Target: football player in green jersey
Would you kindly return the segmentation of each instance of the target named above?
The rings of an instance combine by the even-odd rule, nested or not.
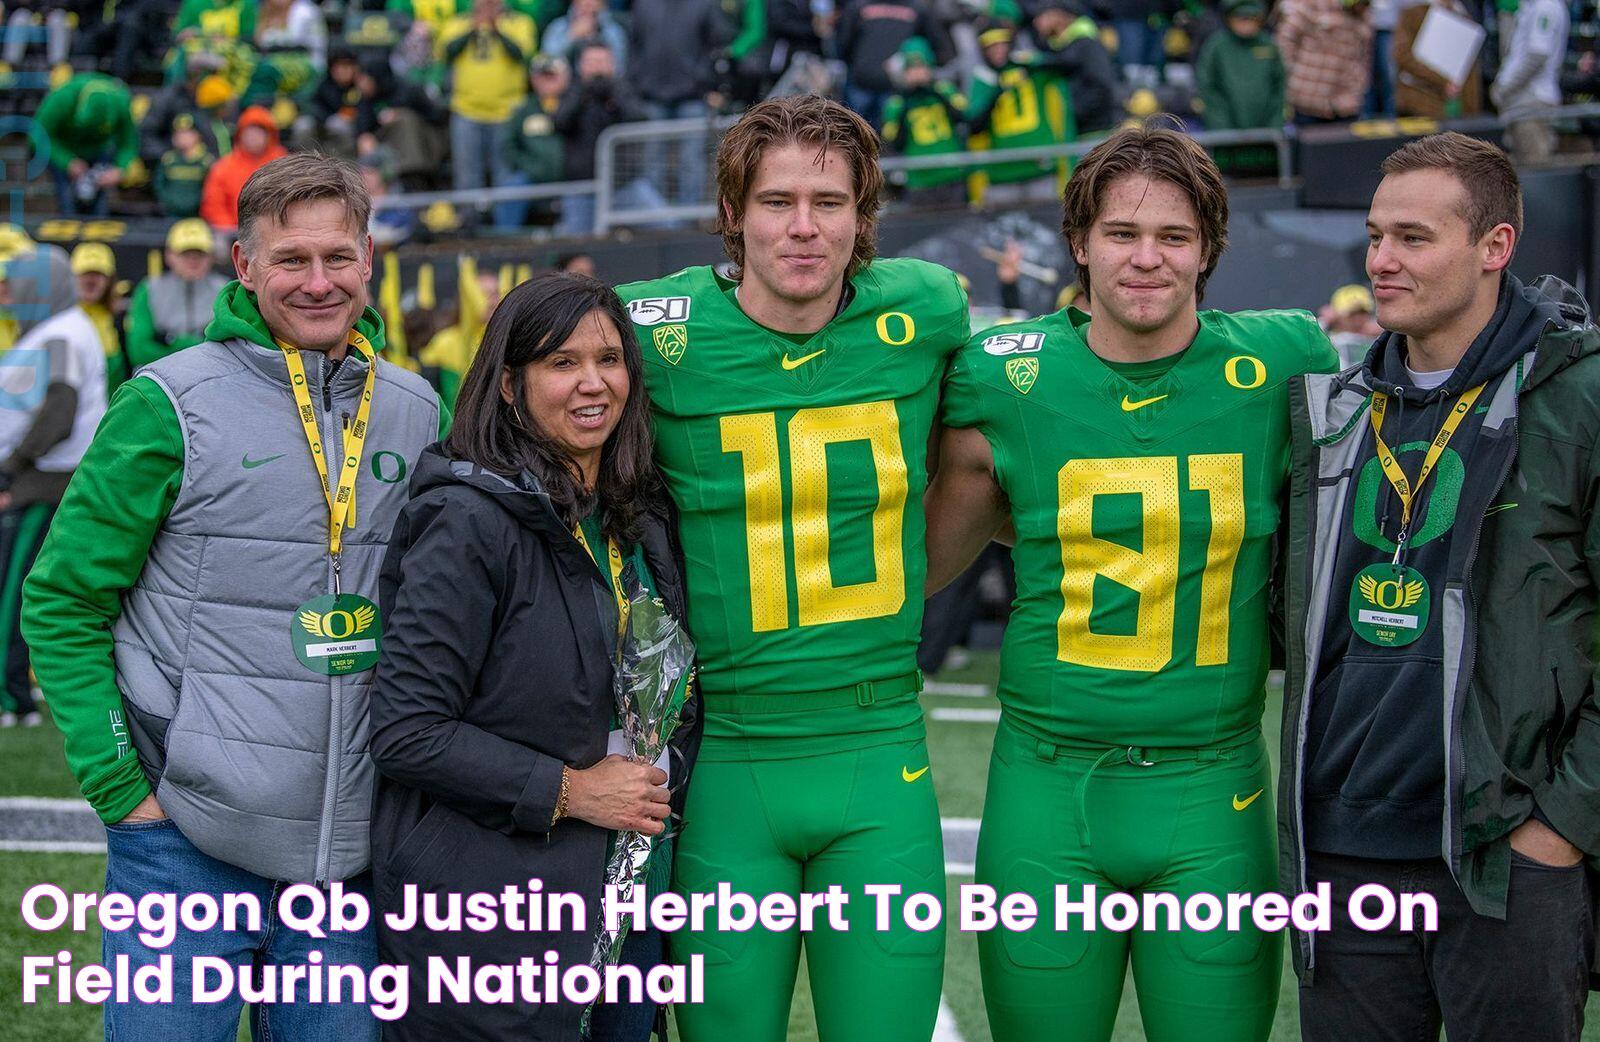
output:
[[[927,1042],[942,991],[943,929],[919,932],[903,926],[902,903],[912,893],[944,894],[942,839],[924,738],[916,661],[926,570],[921,502],[941,375],[971,331],[965,295],[952,271],[914,259],[873,259],[879,191],[876,136],[860,117],[832,101],[804,96],[759,103],[724,137],[718,152],[719,223],[734,270],[728,278],[705,266],[621,288],[644,346],[660,464],[677,506],[707,723],[677,854],[676,885],[682,893],[711,892],[723,881],[752,896],[840,891],[848,896],[848,929],[834,929],[818,915],[815,930],[675,933],[673,961],[704,955],[707,1001],[676,1011],[683,1039],[783,1040],[803,936],[820,1037],[825,1041]],[[875,930],[872,884],[898,885],[890,931]]]
[[[1088,314],[1072,309],[977,334],[953,361],[945,385],[939,465],[927,502],[931,589],[956,575],[1010,516],[1019,594],[1004,638],[999,695],[1004,709],[995,742],[976,863],[977,883],[1034,896],[1041,909],[1037,928],[979,934],[980,967],[995,1040],[1109,1039],[1131,961],[1146,1036],[1156,1042],[1266,1039],[1273,1019],[1281,970],[1281,934],[1244,930],[1169,928],[1166,913],[1127,932],[1086,928],[1081,913],[1057,928],[1054,884],[1066,884],[1071,903],[1095,892],[1168,893],[1181,905],[1197,894],[1259,893],[1276,889],[1273,795],[1260,727],[1269,654],[1268,587],[1288,463],[1288,383],[1296,374],[1334,369],[1337,356],[1307,312],[1197,312],[1198,301],[1226,243],[1228,201],[1216,164],[1194,140],[1157,124],[1121,130],[1088,153],[1065,189],[1063,228],[1090,299]]]

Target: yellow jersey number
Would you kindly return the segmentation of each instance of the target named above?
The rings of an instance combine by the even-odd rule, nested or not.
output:
[[[898,416],[893,400],[864,403],[798,410],[787,423],[791,496],[788,521],[793,534],[793,569],[785,559],[783,495],[777,417],[771,412],[724,416],[720,420],[722,451],[742,456],[752,631],[761,633],[789,628],[789,580],[793,575],[799,627],[893,615],[902,608],[906,594],[902,520],[908,493],[908,472],[901,446]],[[871,518],[874,579],[861,583],[834,585],[829,555],[827,447],[852,442],[866,442],[871,451],[878,488],[877,504]]]
[[[1058,660],[1092,668],[1154,673],[1174,658],[1174,628],[1180,540],[1180,488],[1177,456],[1074,459],[1058,472],[1058,529],[1064,570],[1061,588],[1064,604],[1057,626]],[[1211,525],[1201,586],[1196,666],[1222,665],[1228,661],[1230,612],[1234,568],[1245,531],[1242,454],[1203,454],[1188,457],[1188,488],[1209,493]],[[1143,502],[1142,551],[1093,536],[1092,521],[1096,496],[1138,494]],[[1132,634],[1094,633],[1089,627],[1096,576],[1102,576],[1138,594],[1137,627]]]

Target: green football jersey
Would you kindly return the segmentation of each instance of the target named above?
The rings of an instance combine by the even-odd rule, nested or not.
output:
[[[838,315],[804,343],[758,326],[730,297],[731,285],[708,267],[689,268],[666,278],[621,286],[644,353],[659,462],[680,513],[679,529],[686,560],[690,626],[699,649],[699,673],[709,712],[718,712],[718,695],[802,694],[902,676],[915,670],[926,568],[921,500],[926,483],[926,456],[943,371],[971,332],[966,296],[951,270],[915,259],[878,259],[853,278],[853,296]]]
[[[943,420],[950,427],[979,429],[992,446],[997,478],[1010,502],[1016,534],[1017,599],[1004,637],[999,695],[1005,710],[1022,728],[1042,738],[1154,747],[1206,745],[1259,725],[1269,660],[1268,599],[1272,549],[1289,462],[1288,382],[1300,373],[1336,370],[1337,356],[1313,318],[1305,312],[1201,312],[1199,334],[1173,366],[1144,383],[1120,373],[1092,353],[1085,340],[1089,316],[1071,308],[1036,320],[998,327],[976,335],[952,362],[944,391]]]

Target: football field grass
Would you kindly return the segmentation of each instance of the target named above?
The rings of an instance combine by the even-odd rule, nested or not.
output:
[[[4,1042],[71,1042],[101,1038],[99,1007],[83,1004],[60,1007],[48,1003],[29,1007],[20,1003],[20,958],[69,950],[79,966],[98,958],[99,932],[38,934],[21,924],[18,899],[31,884],[49,880],[69,891],[98,891],[104,876],[104,854],[0,851],[0,1039]],[[981,814],[988,761],[998,706],[993,694],[998,659],[994,653],[978,653],[966,668],[942,672],[923,699],[928,715],[930,757],[942,814],[947,819],[977,819]],[[0,797],[75,797],[77,790],[64,766],[59,735],[49,724],[37,729],[0,731]],[[941,1019],[939,1042],[987,1042],[989,1038],[978,977],[975,935],[949,930],[944,998],[948,1014]],[[1273,1041],[1285,1042],[1299,1038],[1294,978],[1286,964]],[[791,1015],[789,1038],[795,1042],[812,1042],[816,1036],[803,969]],[[1129,977],[1115,1034],[1117,1042],[1144,1039]],[[1270,690],[1264,724],[1275,765],[1281,693],[1275,681]],[[957,887],[971,881],[970,866],[956,864],[946,881],[952,910]],[[1600,1042],[1600,1008],[1591,1000],[1584,1039]],[[1040,1042],[1073,1042],[1070,1025],[1064,1025],[1059,1038]]]

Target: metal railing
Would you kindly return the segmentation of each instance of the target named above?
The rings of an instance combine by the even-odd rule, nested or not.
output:
[[[662,205],[643,210],[629,210],[618,207],[619,190],[644,173],[643,163],[630,163],[627,151],[643,152],[651,146],[664,146],[675,143],[700,148],[708,166],[722,134],[737,121],[737,116],[713,116],[612,125],[601,132],[596,143],[596,180],[599,185],[596,195],[594,233],[601,236],[618,226],[654,224],[673,221],[710,219],[715,216],[714,196],[706,195],[701,202]]]

